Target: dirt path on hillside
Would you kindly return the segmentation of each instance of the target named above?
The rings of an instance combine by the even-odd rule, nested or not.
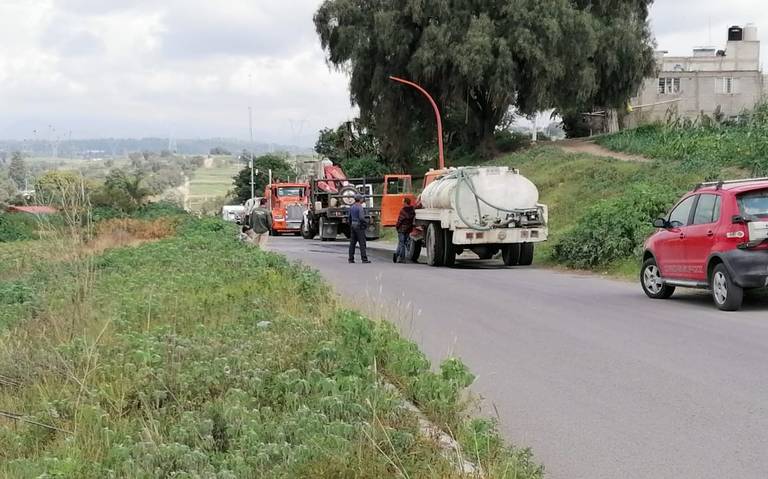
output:
[[[613,151],[599,145],[590,140],[576,139],[566,140],[555,143],[559,148],[566,152],[575,154],[582,153],[590,154],[596,156],[614,158],[622,161],[639,162],[647,162],[652,161],[648,158],[637,155],[632,155]]]

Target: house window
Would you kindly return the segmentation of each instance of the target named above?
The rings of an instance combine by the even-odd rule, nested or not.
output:
[[[730,77],[726,77],[724,78],[720,78],[716,85],[717,87],[717,93],[724,94],[733,94],[737,93],[737,79]]]
[[[663,77],[659,78],[658,89],[658,93],[662,95],[671,95],[680,93],[680,78]]]

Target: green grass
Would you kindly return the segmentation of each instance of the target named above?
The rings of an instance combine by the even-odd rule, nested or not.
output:
[[[723,168],[733,167],[743,170],[747,175],[762,176],[768,174],[768,103],[761,103],[752,111],[745,112],[738,121],[719,124],[706,116],[694,121],[681,120],[670,124],[654,124],[601,137],[596,142],[613,150],[638,154],[665,161],[679,161],[680,167],[690,171],[698,171],[715,180]]]
[[[584,268],[621,276],[634,275],[639,265],[639,256],[642,239],[652,231],[651,220],[671,206],[678,197],[704,178],[705,173],[690,169],[681,161],[628,162],[582,154],[570,154],[549,145],[496,159],[493,163],[519,168],[523,174],[536,184],[540,192],[540,201],[550,207],[550,240],[537,248],[537,262],[549,265]],[[737,177],[744,173],[734,168],[725,168],[720,172],[727,177]],[[662,204],[637,205],[644,198],[651,200],[660,199]]]
[[[464,390],[474,378],[460,361],[449,358],[434,372],[416,345],[401,338],[392,324],[373,321],[337,307],[331,291],[316,272],[235,241],[235,231],[219,220],[186,218],[175,237],[69,261],[18,265],[26,250],[16,245],[0,251],[5,279],[0,285],[4,300],[0,307],[29,308],[15,323],[0,323],[0,404],[0,408],[56,430],[22,421],[0,420],[0,477],[131,478],[176,477],[246,478],[255,477],[423,477],[442,478],[461,477],[433,440],[420,435],[417,418],[401,404],[400,393],[414,402],[436,423],[458,436],[469,459],[481,464],[489,477],[538,478],[543,474],[529,452],[504,446],[492,421],[468,418]],[[400,394],[383,386],[384,380],[399,386]]]

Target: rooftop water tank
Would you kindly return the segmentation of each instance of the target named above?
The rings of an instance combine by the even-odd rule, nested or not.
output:
[[[742,27],[736,26],[731,26],[728,31],[728,41],[742,41],[743,39],[744,31]]]
[[[758,35],[758,31],[756,25],[751,23],[746,25],[743,31],[743,40],[752,42],[759,41]]]

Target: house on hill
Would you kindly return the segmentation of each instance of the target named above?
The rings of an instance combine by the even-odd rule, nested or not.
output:
[[[658,75],[645,80],[637,96],[630,100],[631,110],[627,118],[626,127],[645,123],[664,120],[667,116],[679,116],[693,119],[703,114],[712,116],[717,112],[724,118],[737,117],[744,109],[751,109],[764,96],[764,77],[760,68],[760,44],[756,26],[749,24],[744,27],[734,26],[728,29],[728,39],[724,50],[713,47],[702,47],[694,48],[692,56],[670,56],[664,51],[657,52]]]

